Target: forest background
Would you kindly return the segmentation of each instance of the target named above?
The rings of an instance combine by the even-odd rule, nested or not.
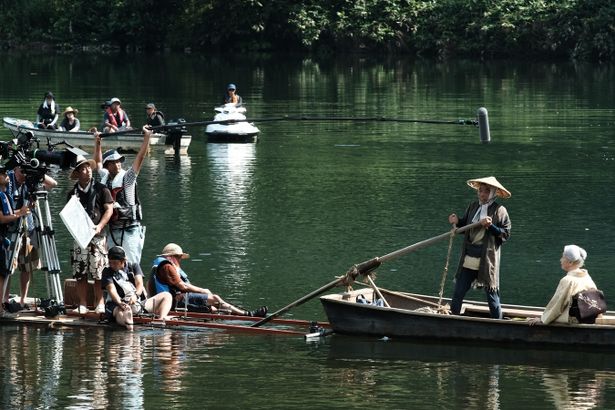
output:
[[[612,61],[615,57],[615,1],[609,0],[255,0],[0,0],[0,47],[7,49],[122,51],[176,50],[205,52],[306,51],[324,53],[355,53],[406,54],[444,59],[457,56],[488,59],[497,58],[567,59],[601,61]]]

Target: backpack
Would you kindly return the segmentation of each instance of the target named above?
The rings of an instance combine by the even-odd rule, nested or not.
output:
[[[569,315],[576,318],[579,323],[594,324],[597,316],[607,311],[607,306],[603,292],[597,289],[591,289],[589,290],[581,291],[573,296],[572,300],[572,304],[569,310]]]

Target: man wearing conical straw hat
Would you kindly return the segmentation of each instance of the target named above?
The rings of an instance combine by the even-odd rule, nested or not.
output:
[[[459,315],[464,296],[471,287],[483,287],[486,291],[491,318],[502,319],[499,290],[499,275],[501,246],[510,236],[511,222],[506,208],[495,201],[497,197],[504,198],[511,198],[511,193],[499,183],[494,176],[468,180],[467,184],[477,191],[478,200],[471,203],[461,219],[454,213],[449,216],[449,223],[462,227],[479,221],[481,226],[465,231],[459,266],[455,278],[455,287],[451,305],[451,313]]]

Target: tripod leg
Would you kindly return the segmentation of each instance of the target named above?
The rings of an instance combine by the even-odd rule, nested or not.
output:
[[[51,214],[47,198],[47,191],[40,189],[35,192],[35,204],[34,208],[36,212],[35,217],[36,231],[38,239],[42,269],[46,271],[46,276],[47,292],[49,297],[55,299],[59,304],[63,304],[63,295],[60,277],[61,269],[58,256],[51,219]]]

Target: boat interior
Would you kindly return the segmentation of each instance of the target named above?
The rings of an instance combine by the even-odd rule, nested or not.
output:
[[[449,307],[450,299],[418,294],[377,288],[377,292],[372,287],[367,286],[347,292],[324,296],[326,298],[365,304],[375,308],[390,308],[434,314],[450,314]],[[512,320],[524,320],[530,318],[539,318],[543,311],[543,307],[503,304],[502,309],[504,318]],[[466,300],[462,305],[461,314],[467,317],[490,318],[487,302]],[[599,316],[596,320],[596,324],[615,325],[615,311],[609,311],[604,315]]]

